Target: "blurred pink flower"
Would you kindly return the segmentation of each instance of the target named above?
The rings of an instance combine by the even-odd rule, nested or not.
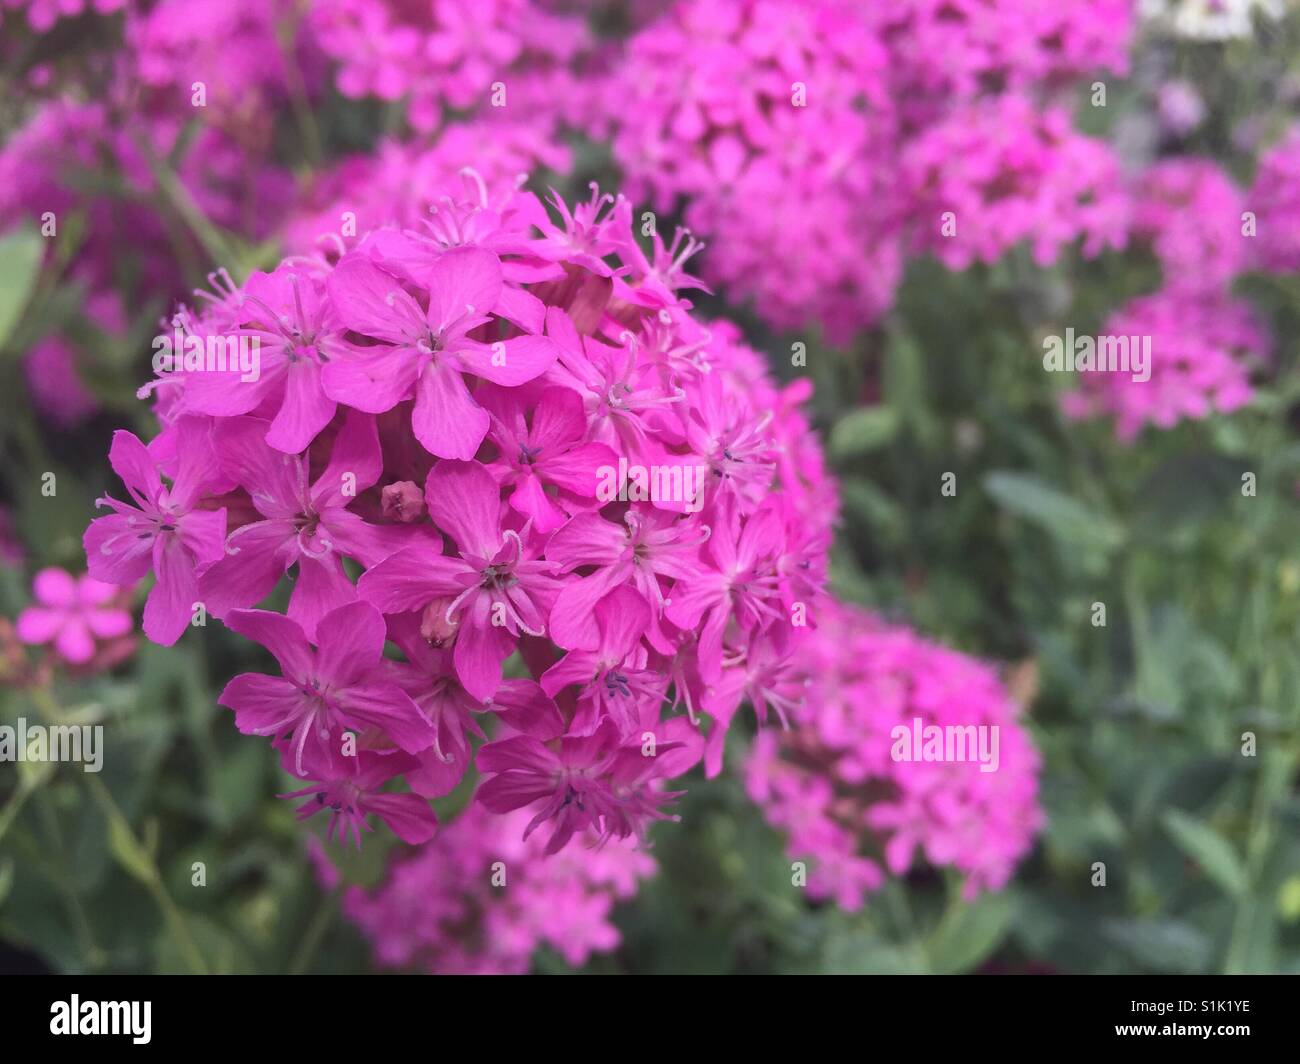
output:
[[[1257,215],[1256,260],[1262,268],[1273,272],[1288,273],[1300,270],[1300,125],[1294,125],[1284,138],[1262,157],[1245,206]]]
[[[524,839],[524,829],[534,812],[524,808],[498,817],[476,802],[411,856],[400,856],[389,868],[387,879],[372,891],[352,886],[344,896],[344,912],[370,942],[377,964],[392,968],[416,968],[438,974],[515,974],[528,972],[534,951],[548,945],[574,967],[583,964],[594,953],[610,951],[618,946],[621,936],[609,918],[616,902],[634,895],[639,881],[655,874],[654,858],[636,849],[632,840],[610,839],[600,848],[571,847],[556,855],[546,855],[540,836]],[[326,882],[338,876],[318,845],[312,849],[318,873]]]
[[[58,336],[50,336],[34,344],[24,360],[24,369],[33,402],[38,410],[61,428],[68,428],[83,421],[98,410],[98,403],[81,381],[76,368],[77,356],[71,345]]]
[[[133,628],[132,614],[120,605],[121,595],[118,587],[97,581],[85,575],[78,577],[59,568],[46,568],[37,573],[33,585],[35,604],[24,609],[18,618],[16,630],[20,640],[30,645],[52,644],[59,656],[71,665],[84,666],[91,662],[101,645],[127,635]]]
[[[1129,442],[1146,426],[1167,429],[1186,419],[1202,419],[1213,413],[1230,413],[1249,402],[1253,394],[1251,374],[1266,363],[1271,349],[1270,336],[1248,304],[1227,294],[1196,293],[1185,286],[1168,288],[1131,301],[1112,314],[1102,329],[1103,336],[1150,337],[1150,379],[1136,381],[1130,373],[1097,370],[1080,375],[1079,388],[1062,398],[1063,410],[1072,417],[1114,416],[1117,437]]]
[[[1044,821],[1037,799],[1039,758],[1019,720],[1019,711],[991,666],[931,642],[909,629],[889,626],[856,607],[832,604],[818,613],[818,630],[801,648],[800,664],[807,684],[802,703],[790,707],[790,730],[761,729],[747,765],[747,789],[772,825],[787,833],[790,857],[810,859],[807,886],[812,897],[830,899],[846,910],[859,909],[866,894],[882,885],[886,874],[905,875],[918,855],[936,865],[952,866],[965,878],[964,896],[1004,887]],[[974,761],[894,760],[894,728],[912,729],[916,717],[928,725],[997,729],[996,770]]]

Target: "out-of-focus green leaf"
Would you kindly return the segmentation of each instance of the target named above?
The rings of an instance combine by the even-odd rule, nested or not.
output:
[[[0,350],[4,347],[28,300],[36,282],[42,257],[43,239],[35,229],[22,227],[0,237]]]
[[[1161,972],[1200,973],[1206,970],[1211,957],[1211,943],[1204,933],[1185,921],[1170,919],[1121,919],[1109,919],[1103,923],[1103,933],[1111,944],[1134,958],[1143,968]]]
[[[940,974],[955,974],[970,971],[989,957],[1007,932],[1013,909],[1011,896],[1007,894],[985,894],[973,903],[954,902],[925,943],[925,953],[930,971]]]
[[[899,419],[896,411],[887,405],[854,409],[837,421],[832,430],[830,440],[830,451],[833,457],[840,458],[862,455],[879,448],[893,439],[899,427]]]
[[[1062,543],[1092,546],[1108,552],[1114,549],[1123,541],[1123,531],[1114,520],[1093,510],[1075,498],[1052,487],[1034,475],[1000,470],[989,474],[984,479],[985,490],[1003,507],[1040,525]]]
[[[1190,857],[1221,887],[1230,895],[1237,896],[1246,891],[1248,883],[1243,864],[1231,844],[1210,826],[1177,810],[1168,810],[1162,819],[1163,825],[1178,846]]]

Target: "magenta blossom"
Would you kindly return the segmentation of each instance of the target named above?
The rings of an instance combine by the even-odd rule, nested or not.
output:
[[[356,413],[346,418],[335,440],[329,464],[312,484],[307,483],[307,463],[303,457],[283,455],[262,445],[267,423],[253,418],[233,418],[223,422],[220,434],[223,462],[231,477],[248,491],[253,506],[262,519],[241,525],[229,535],[224,556],[202,574],[199,587],[208,610],[220,618],[232,609],[253,606],[267,596],[287,570],[297,565],[297,575],[287,613],[312,637],[323,614],[356,598],[355,588],[344,572],[341,557],[348,555],[371,565],[416,538],[437,553],[439,540],[426,529],[369,525],[349,507],[357,494],[372,486],[380,476],[380,453],[374,422]]]
[[[381,668],[385,630],[382,616],[367,603],[355,602],[331,611],[319,623],[314,651],[298,623],[277,613],[259,610],[234,610],[225,621],[231,629],[265,646],[281,665],[281,678],[246,672],[229,681],[217,701],[233,710],[240,732],[292,740],[286,753],[296,774],[336,778],[342,765],[357,755],[348,752],[345,732],[360,733],[369,728],[382,729],[400,749],[416,754],[434,742],[434,729],[412,700]]]
[[[109,583],[132,586],[152,568],[157,579],[147,598],[143,626],[148,638],[164,645],[173,645],[190,622],[194,605],[199,602],[197,567],[221,558],[226,520],[225,508],[204,508],[204,494],[225,488],[208,424],[188,417],[177,422],[169,440],[154,441],[158,451],[168,442],[175,448],[175,474],[169,487],[160,476],[161,464],[137,437],[126,431],[115,432],[109,458],[135,505],[102,496],[96,503],[115,512],[92,522],[83,538],[91,577]]]
[[[372,830],[366,820],[367,814],[374,813],[389,826],[400,839],[414,846],[429,842],[437,830],[437,819],[429,805],[416,793],[383,793],[378,789],[398,772],[414,770],[416,760],[403,753],[383,754],[365,750],[359,752],[353,774],[281,795],[286,798],[307,798],[298,808],[298,819],[307,819],[323,809],[331,810],[327,838],[337,834],[341,840],[349,831],[356,846],[360,848],[362,832]]]
[[[591,201],[551,222],[542,203],[512,180],[468,170],[444,185],[428,176],[433,166],[400,171],[422,179],[412,196],[437,209],[422,220],[402,189],[363,198],[371,228],[324,242],[322,253],[294,258],[243,286],[218,273],[201,312],[184,317],[186,336],[258,339],[274,384],[183,368],[150,390],[162,432],[148,448],[130,438],[148,468],[125,470],[144,507],[93,524],[86,545],[125,552],[137,577],[188,523],[219,515],[199,554],[189,553],[179,623],[201,605],[275,653],[283,676],[239,675],[222,694],[240,730],[270,739],[290,772],[309,777],[308,808],[329,806],[355,838],[367,816],[451,793],[485,774],[477,806],[547,830],[552,852],[576,839],[641,839],[678,795],[671,784],[709,752],[709,771],[719,770],[725,734],[748,698],[760,717],[789,718],[791,656],[820,607],[836,495],[801,407],[807,384],[778,389],[735,325],[696,321],[678,290],[698,284],[683,270],[692,240],[647,255],[633,232],[630,200],[593,191]],[[287,617],[254,609],[289,581]],[[387,818],[399,836],[418,838],[432,821]]]
[[[426,505],[435,523],[450,534],[461,556],[443,556],[423,544],[405,548],[369,569],[358,584],[361,596],[387,612],[403,612],[432,606],[457,633],[453,659],[458,679],[472,695],[486,700],[500,684],[502,664],[521,635],[542,636],[559,583],[552,575],[554,564],[537,558],[516,529],[502,527],[499,489],[483,465],[446,461],[437,464],[426,481]]]
[[[327,394],[371,413],[383,413],[414,390],[413,431],[424,447],[438,457],[472,459],[487,432],[490,417],[472,397],[463,377],[470,374],[508,387],[524,383],[542,374],[555,358],[555,346],[543,336],[519,336],[490,343],[469,336],[490,322],[502,292],[502,266],[495,255],[480,248],[449,249],[428,271],[427,307],[361,253],[345,258],[329,277],[329,292],[346,327],[376,343],[377,347],[358,349],[356,357],[328,365],[323,377]]]
[[[24,609],[17,618],[16,634],[22,642],[32,645],[52,644],[61,658],[73,665],[85,665],[94,658],[98,642],[123,637],[133,629],[131,613],[116,603],[120,593],[117,588],[84,575],[78,578],[59,568],[46,568],[36,574],[32,592],[37,603]]]

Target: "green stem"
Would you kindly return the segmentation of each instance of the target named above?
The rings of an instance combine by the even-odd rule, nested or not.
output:
[[[192,974],[207,974],[209,969],[181,911],[167,891],[162,875],[152,855],[137,837],[106,786],[95,775],[83,774],[89,792],[108,820],[129,842],[139,858],[141,877],[168,925]],[[33,702],[42,716],[51,723],[59,723],[65,716],[47,689],[34,687],[31,692]]]
[[[295,975],[302,974],[307,971],[335,915],[342,887],[336,887],[331,891],[322,897],[306,929],[299,945],[288,968],[288,974]]]

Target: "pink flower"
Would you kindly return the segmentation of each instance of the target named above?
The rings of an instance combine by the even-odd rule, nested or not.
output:
[[[927,641],[908,629],[891,627],[853,607],[831,605],[820,612],[819,628],[801,646],[798,661],[807,683],[806,697],[786,705],[791,729],[760,731],[747,765],[747,788],[771,824],[787,834],[789,855],[810,861],[808,887],[813,898],[828,898],[851,912],[890,875],[905,875],[919,855],[933,865],[952,866],[965,878],[965,897],[1003,887],[1044,821],[1037,800],[1038,757],[1017,719],[1017,709],[989,666]],[[983,771],[993,761],[896,759],[898,727],[910,733],[919,718],[925,726],[997,729],[996,770]],[[883,854],[884,868],[874,855]]]
[[[319,623],[314,651],[302,629],[292,619],[264,610],[235,610],[225,620],[233,630],[266,647],[281,665],[281,678],[245,672],[228,682],[217,702],[232,709],[240,732],[286,740],[286,756],[296,773],[336,779],[352,755],[344,754],[344,731],[362,733],[371,728],[382,729],[401,750],[415,754],[434,742],[434,730],[415,704],[381,668],[385,630],[382,616],[366,603],[355,602],[331,611]]]
[[[1300,125],[1292,127],[1284,138],[1261,157],[1246,206],[1257,214],[1256,258],[1263,269],[1287,273],[1300,270]]]
[[[373,421],[357,414],[346,418],[334,442],[330,463],[309,486],[304,457],[286,456],[261,444],[267,435],[265,422],[254,418],[232,418],[222,423],[218,436],[226,471],[246,490],[260,519],[246,523],[230,532],[223,557],[207,567],[200,578],[200,593],[209,611],[221,618],[231,609],[252,606],[266,598],[287,570],[297,565],[297,576],[287,613],[312,637],[323,614],[356,598],[355,588],[344,572],[342,559],[346,554],[372,564],[417,538],[436,554],[440,541],[426,530],[369,525],[347,505],[356,494],[374,485],[380,473],[380,450]]]
[[[531,814],[526,808],[499,816],[474,802],[428,844],[391,862],[386,879],[371,891],[353,887],[345,894],[344,911],[370,943],[377,963],[390,968],[417,968],[436,973],[526,973],[535,950],[544,944],[559,952],[570,965],[582,965],[591,955],[616,948],[621,937],[610,919],[616,902],[634,896],[639,881],[655,874],[655,859],[636,848],[634,840],[611,840],[598,848],[576,845],[558,854],[546,855],[541,836],[522,837]],[[324,878],[337,874],[322,854],[315,862]]]
[[[584,442],[588,427],[580,395],[564,388],[547,388],[536,402],[530,425],[526,420],[527,405],[510,389],[487,393],[488,409],[494,414],[490,436],[499,449],[499,458],[487,467],[507,486],[513,486],[508,505],[531,521],[538,533],[546,534],[559,528],[576,511],[594,508],[601,467],[612,468],[618,462],[614,451],[602,444]],[[547,492],[547,486],[557,489],[554,495]]]
[[[1128,302],[1104,322],[1103,335],[1129,337],[1129,344],[1149,342],[1149,379],[1137,380],[1132,374],[1099,371],[1081,374],[1079,389],[1062,397],[1063,408],[1070,417],[1114,416],[1117,437],[1130,442],[1147,426],[1166,430],[1186,419],[1203,419],[1214,413],[1230,413],[1246,405],[1253,395],[1252,374],[1267,364],[1272,340],[1248,304],[1226,295],[1198,292],[1180,284]]]
[[[343,354],[342,328],[318,281],[306,271],[283,267],[271,274],[255,272],[245,284],[239,304],[232,316],[239,324],[217,335],[217,339],[255,340],[258,345],[257,379],[248,381],[241,374],[225,368],[188,373],[182,409],[204,414],[227,417],[264,409],[271,417],[265,440],[274,449],[294,455],[304,449],[332,418],[337,405],[322,389],[322,370]]]
[[[472,459],[487,432],[489,417],[469,394],[463,375],[472,374],[505,386],[521,385],[542,373],[555,358],[554,344],[542,336],[521,336],[491,344],[470,338],[469,333],[489,323],[502,291],[501,265],[495,255],[476,247],[449,250],[435,262],[428,276],[428,305],[426,310],[392,277],[361,256],[345,258],[330,275],[329,293],[346,327],[377,342],[380,349],[360,352],[357,358],[331,363],[323,375],[326,392],[372,413],[383,413],[414,391],[416,400],[411,422],[415,435],[430,452],[442,458]]]
[[[165,440],[162,436],[153,445],[158,452],[174,446],[174,475],[169,487],[159,474],[163,464],[131,432],[116,431],[109,456],[112,467],[124,483],[135,506],[104,496],[96,502],[115,512],[92,522],[83,537],[89,572],[97,580],[120,585],[134,585],[152,568],[157,578],[146,602],[143,628],[150,640],[172,646],[190,622],[193,605],[199,602],[197,568],[222,556],[226,509],[204,507],[204,494],[223,486],[208,425],[196,419],[182,419]]]
[[[326,808],[331,811],[327,839],[337,833],[341,841],[349,831],[356,846],[361,847],[361,832],[371,830],[366,820],[367,813],[375,813],[405,842],[415,846],[428,842],[437,830],[437,819],[431,808],[418,794],[380,792],[379,787],[397,774],[414,769],[414,759],[404,754],[381,754],[370,751],[359,751],[352,774],[282,795],[287,798],[307,798],[298,809],[298,819],[303,820]]]
[[[1135,236],[1149,242],[1160,261],[1167,288],[1199,293],[1219,293],[1245,268],[1249,241],[1242,233],[1243,196],[1229,175],[1210,159],[1178,158],[1159,162],[1141,174],[1135,194],[1133,212]]]
[[[499,489],[485,468],[477,463],[443,461],[430,473],[425,487],[426,505],[434,522],[452,536],[460,557],[444,556],[422,545],[405,548],[366,571],[357,586],[363,598],[390,613],[424,608],[434,603],[448,624],[457,628],[454,662],[457,676],[466,689],[481,700],[492,696],[500,682],[502,664],[521,635],[542,636],[559,583],[552,577],[553,563],[537,559],[516,530],[501,525]]]
[[[595,621],[599,634],[599,645],[593,650],[572,650],[540,677],[540,686],[552,698],[570,684],[579,686],[578,710],[570,724],[572,734],[583,735],[595,730],[602,719],[612,719],[622,735],[633,733],[639,722],[639,708],[646,695],[662,697],[667,679],[647,668],[649,656],[641,646],[641,639],[649,625],[650,611],[643,597],[629,586],[623,584],[603,598],[595,607]]]
[[[133,629],[131,613],[118,605],[118,588],[85,576],[77,577],[59,568],[46,568],[37,573],[33,585],[33,594],[37,604],[25,608],[17,618],[16,632],[20,641],[32,645],[52,644],[62,659],[74,665],[85,665],[94,658],[98,642],[121,638]]]

